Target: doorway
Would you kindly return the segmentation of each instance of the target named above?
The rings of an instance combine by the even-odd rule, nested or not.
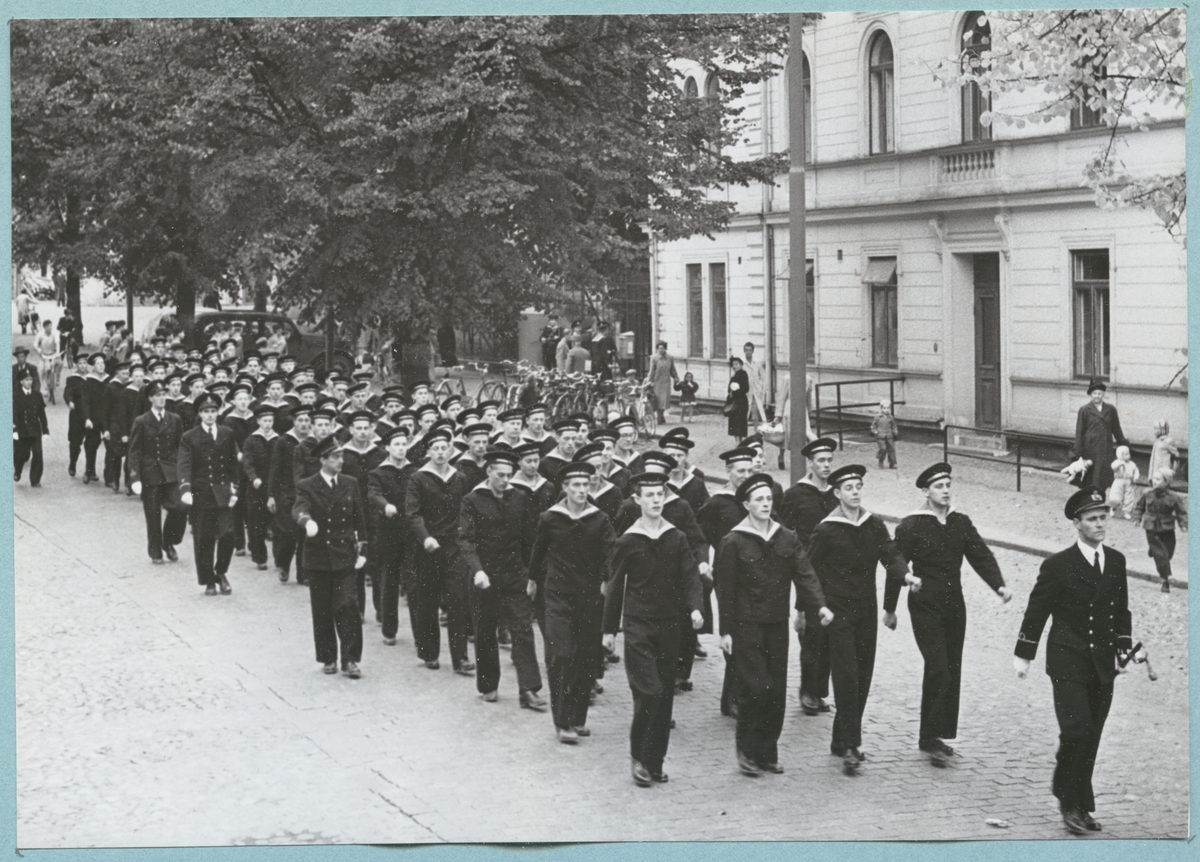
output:
[[[975,389],[975,423],[979,428],[999,429],[1001,421],[1001,381],[1000,286],[999,253],[973,254],[974,270]]]

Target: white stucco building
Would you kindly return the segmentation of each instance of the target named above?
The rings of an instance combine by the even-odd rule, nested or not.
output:
[[[1187,443],[1187,379],[1167,385],[1186,362],[1187,328],[1186,250],[1148,210],[1102,210],[1083,181],[1084,167],[1112,132],[1085,109],[1046,124],[981,126],[976,118],[983,105],[977,91],[946,88],[935,78],[931,64],[959,53],[964,31],[980,12],[827,13],[804,37],[810,85],[810,163],[807,173],[807,254],[811,293],[810,373],[820,382],[902,374],[897,415],[906,419],[1071,436],[1089,377],[1105,378],[1130,441],[1149,443],[1155,419],[1168,419],[1177,442]],[[738,206],[729,229],[715,237],[651,244],[651,285],[656,339],[666,340],[679,368],[695,373],[702,397],[724,398],[729,358],[753,341],[760,358],[771,341],[774,389],[788,385],[787,287],[791,273],[788,248],[788,180],[785,174],[774,188],[761,186],[720,191]],[[751,128],[737,155],[751,157],[788,148],[785,79],[781,76],[747,91],[743,103]],[[1163,117],[1148,131],[1123,133],[1123,163],[1147,175],[1181,170],[1185,158],[1183,114]],[[685,87],[703,95],[710,86],[699,69],[682,66]]]

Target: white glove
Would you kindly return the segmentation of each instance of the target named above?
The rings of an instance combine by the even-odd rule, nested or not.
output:
[[[185,492],[181,494],[181,503],[185,506],[191,507],[193,504],[193,496],[191,492]]]
[[[694,630],[698,630],[704,625],[704,619],[702,613],[694,610],[691,614],[692,625]]]
[[[1031,664],[1029,660],[1014,656],[1013,659],[1013,666],[1018,678],[1023,679],[1026,677]]]
[[[319,526],[314,520],[310,519],[305,524],[305,532],[307,537],[312,538],[318,534]]]
[[[711,579],[711,564],[707,562],[701,562],[698,567],[699,573],[702,577]]]
[[[490,580],[484,571],[480,570],[475,573],[474,578],[474,586],[478,589],[486,589],[490,587]]]
[[[269,512],[273,514],[276,513],[277,506],[274,497],[269,497],[267,501],[267,508]]]
[[[237,494],[231,495],[228,507],[232,509],[236,507],[238,499]]]
[[[835,616],[833,612],[826,607],[820,608],[818,613],[820,620],[822,626],[827,626],[834,620]]]
[[[134,481],[130,486],[130,490],[136,495],[140,496],[142,492],[142,483],[139,481]]]
[[[253,489],[260,489],[263,483],[261,478],[256,478],[253,482]]]
[[[19,436],[18,432],[14,431],[13,434],[13,440],[15,441],[19,440]]]
[[[531,600],[535,598],[537,591],[537,583],[532,580],[527,580],[526,589],[526,594]]]
[[[611,634],[604,634],[602,638],[602,645],[605,650],[609,652],[613,652],[615,645],[615,635]]]
[[[392,518],[397,515],[397,508],[392,504],[389,503],[385,505],[384,513],[386,517]]]
[[[439,549],[440,545],[434,537],[429,537],[424,541],[423,546],[427,552],[432,552]]]
[[[357,570],[361,569],[366,565],[367,559],[363,554],[357,555],[354,567]]]

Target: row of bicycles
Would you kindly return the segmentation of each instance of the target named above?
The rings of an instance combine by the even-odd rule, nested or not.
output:
[[[622,414],[633,418],[641,439],[656,437],[657,424],[652,392],[647,384],[637,381],[632,372],[621,378],[618,365],[613,367],[613,380],[603,380],[596,374],[560,372],[535,366],[527,360],[504,362],[473,362],[446,368],[444,377],[434,386],[436,402],[457,394],[467,408],[485,401],[496,401],[503,410],[543,403],[549,408],[548,425],[579,412],[590,416],[595,424],[606,424]],[[477,375],[478,381],[473,390],[467,378],[473,383]]]

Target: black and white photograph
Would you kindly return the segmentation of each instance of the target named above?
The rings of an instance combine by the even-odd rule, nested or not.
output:
[[[16,848],[30,849],[636,842],[1063,841],[1189,839],[1188,323],[1185,122],[1191,95],[1183,8],[360,17],[19,17],[10,19]]]

